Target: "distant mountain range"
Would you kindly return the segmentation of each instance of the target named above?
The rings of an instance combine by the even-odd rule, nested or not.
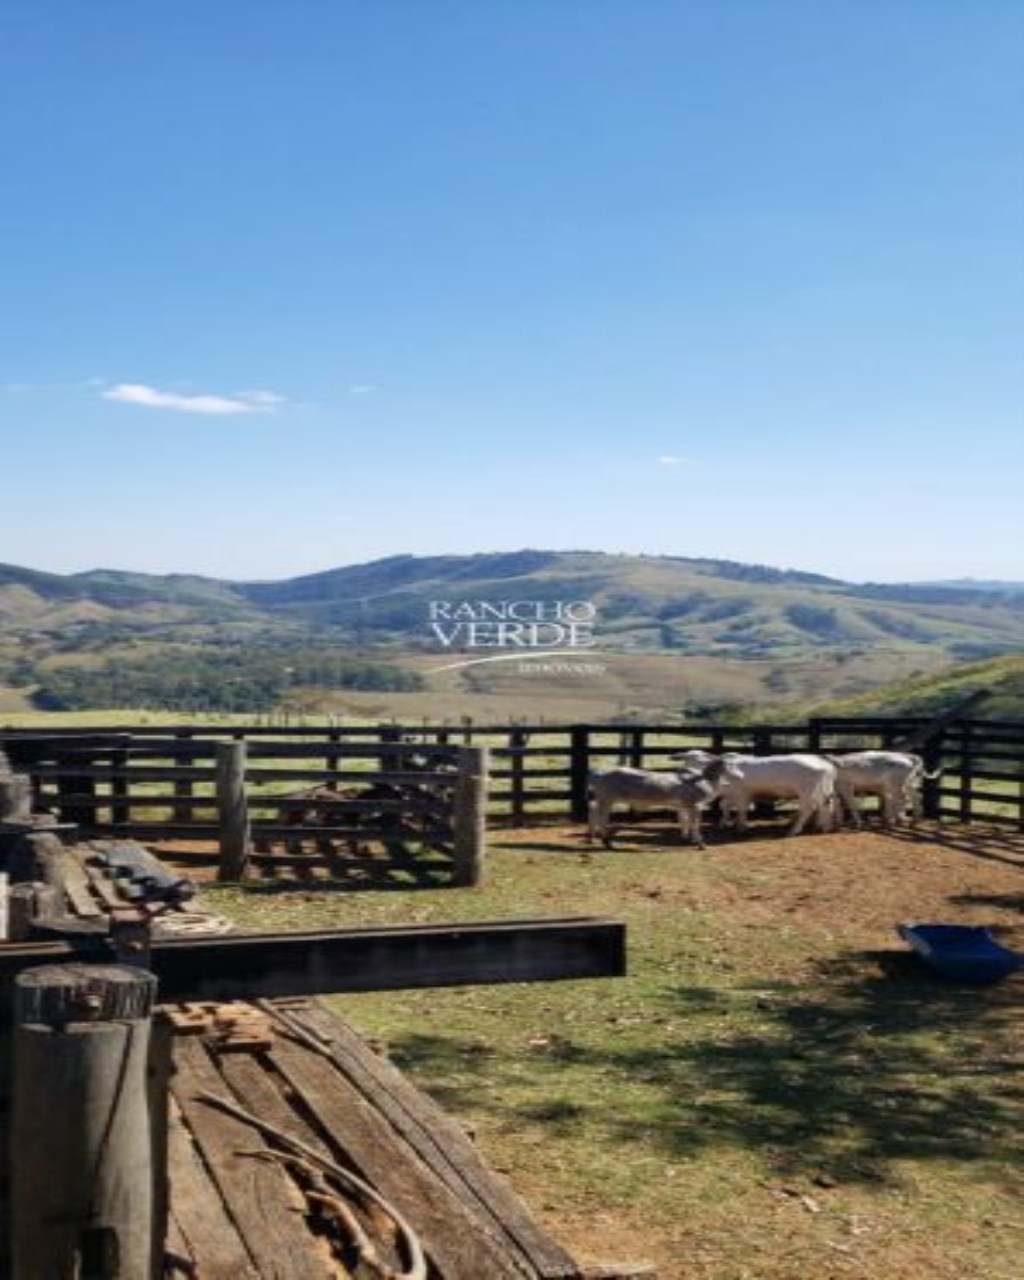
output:
[[[849,583],[822,575],[715,559],[525,550],[518,552],[424,557],[401,555],[279,581],[241,582],[185,574],[153,575],[109,569],[63,575],[0,564],[0,640],[29,639],[40,650],[70,653],[124,642],[275,643],[309,642],[410,652],[438,647],[430,626],[431,602],[588,602],[595,607],[594,638],[605,649],[748,658],[784,658],[808,651],[922,647],[943,650],[952,658],[971,659],[1024,650],[1024,584],[966,580],[898,585]]]

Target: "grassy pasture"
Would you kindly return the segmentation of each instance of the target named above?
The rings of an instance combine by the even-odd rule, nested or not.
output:
[[[575,829],[491,833],[488,882],[481,890],[348,893],[275,884],[210,889],[207,904],[255,930],[576,914],[612,915],[629,925],[630,974],[624,979],[339,997],[337,1007],[476,1133],[483,1153],[584,1260],[648,1258],[666,1279],[803,1280],[830,1277],[884,1280],[1013,1280],[1021,1274],[1024,1104],[1024,1038],[1018,1013],[1024,973],[990,989],[947,985],[931,978],[892,933],[896,920],[927,919],[986,924],[1024,951],[1024,841],[1005,832],[953,827],[897,835],[847,832],[788,841],[762,829],[748,839],[681,851],[658,826],[622,835],[622,848],[610,853],[588,849]]]

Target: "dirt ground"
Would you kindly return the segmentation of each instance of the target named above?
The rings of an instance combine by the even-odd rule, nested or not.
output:
[[[773,920],[782,912],[798,913],[802,922],[858,934],[866,946],[881,933],[890,946],[893,920],[942,921],[991,926],[1006,946],[1024,946],[1024,834],[1009,828],[928,823],[886,831],[873,823],[858,831],[847,829],[826,835],[812,834],[790,839],[781,836],[778,824],[755,822],[745,836],[708,834],[709,850],[726,859],[735,874],[715,882],[716,905],[742,905],[755,921],[760,915]],[[662,829],[648,833],[641,828],[625,831],[615,842],[616,850],[676,849]],[[544,830],[544,843],[579,850],[583,845],[578,827]],[[761,899],[745,886],[748,876],[768,879]],[[529,849],[538,833],[519,831],[508,836]]]

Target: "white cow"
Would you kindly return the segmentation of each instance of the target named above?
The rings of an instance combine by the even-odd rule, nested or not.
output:
[[[837,770],[834,764],[818,756],[807,754],[772,755],[763,757],[730,753],[717,757],[707,751],[692,749],[673,757],[688,765],[701,767],[720,757],[728,764],[728,770],[721,789],[722,809],[734,818],[738,831],[745,831],[748,808],[756,799],[796,798],[799,813],[786,834],[793,835],[801,833],[812,818],[821,831],[832,829]]]
[[[665,773],[623,766],[591,773],[589,780],[589,818],[588,835],[591,841],[599,838],[606,847],[611,848],[610,813],[616,802],[636,808],[671,808],[677,811],[681,840],[704,847],[700,818],[701,808],[718,797],[731,768],[726,761],[714,759],[695,769]]]
[[[921,816],[921,786],[923,779],[938,778],[942,769],[927,773],[922,758],[916,754],[881,750],[863,750],[840,755],[830,755],[823,757],[836,767],[836,792],[842,807],[857,828],[862,825],[856,797],[865,793],[879,796],[882,820],[885,825],[897,824],[909,813],[912,822]]]

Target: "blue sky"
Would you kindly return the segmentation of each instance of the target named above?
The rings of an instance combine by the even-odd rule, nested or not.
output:
[[[10,469],[0,516],[0,560],[61,572],[106,566],[271,579],[400,552],[438,553],[538,547],[720,556],[875,580],[1024,576],[1024,7],[1004,0],[301,0],[7,0],[0,13],[0,135],[3,155],[0,434]]]

